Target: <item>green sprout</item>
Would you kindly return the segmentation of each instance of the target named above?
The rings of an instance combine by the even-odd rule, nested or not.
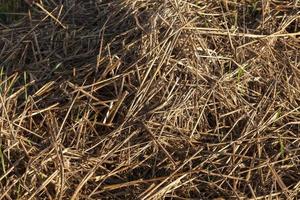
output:
[[[280,154],[282,157],[283,159],[284,157],[285,149],[283,141],[281,137],[279,136],[280,150]]]

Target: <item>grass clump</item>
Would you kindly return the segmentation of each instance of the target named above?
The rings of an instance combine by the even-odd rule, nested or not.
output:
[[[0,199],[230,199],[297,199],[299,195],[300,76],[299,71],[299,5],[292,1],[239,1],[107,0],[102,1],[56,0],[35,1],[19,22],[0,24],[0,75]]]

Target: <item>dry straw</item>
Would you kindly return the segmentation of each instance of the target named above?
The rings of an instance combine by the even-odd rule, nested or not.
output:
[[[34,2],[22,19],[9,24],[0,23],[0,199],[204,199],[298,199],[300,190],[299,160],[300,142],[300,78],[299,1],[281,1],[149,0],[95,0],[91,1],[69,0],[44,0]]]

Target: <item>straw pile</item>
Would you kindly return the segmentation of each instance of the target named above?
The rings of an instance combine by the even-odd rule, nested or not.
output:
[[[33,4],[21,20],[10,24],[1,24],[0,53],[1,66],[0,79],[0,199],[203,199],[297,199],[300,189],[300,138],[300,56],[299,1],[286,1],[186,0],[45,0]]]

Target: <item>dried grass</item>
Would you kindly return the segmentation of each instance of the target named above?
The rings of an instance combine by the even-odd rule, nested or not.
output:
[[[33,5],[23,19],[10,25],[1,24],[0,55],[0,199],[194,199],[299,199],[300,181],[300,134],[300,57],[299,1],[250,1],[140,0],[67,0],[61,5],[58,0],[44,0]]]

